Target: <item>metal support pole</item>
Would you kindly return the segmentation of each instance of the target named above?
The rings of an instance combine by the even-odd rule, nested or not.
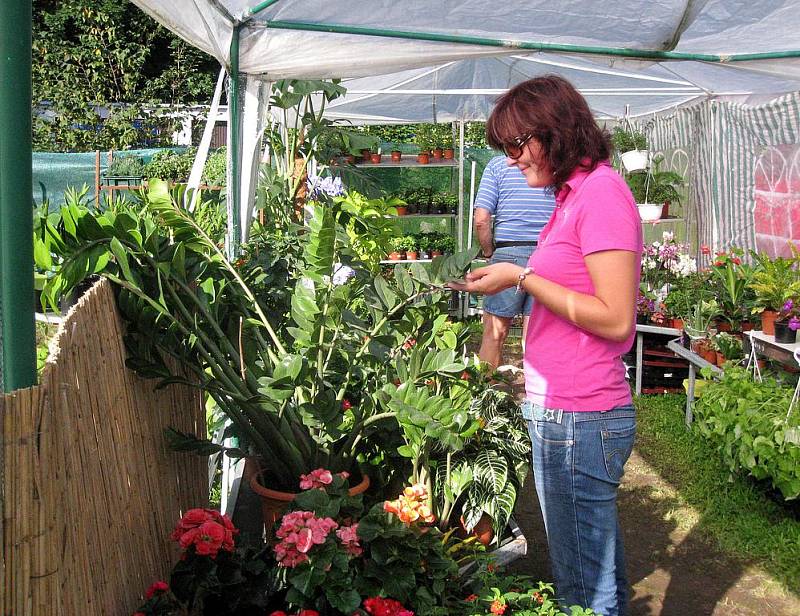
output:
[[[230,50],[230,86],[228,96],[228,134],[230,169],[230,189],[228,195],[228,222],[227,255],[231,260],[237,254],[241,239],[241,134],[240,86],[239,59],[240,26],[238,25],[233,28]]]
[[[0,379],[3,391],[10,391],[34,385],[36,381],[36,363],[34,307],[31,124],[31,31],[32,9],[31,0],[1,0],[0,5],[0,117],[0,321]]]

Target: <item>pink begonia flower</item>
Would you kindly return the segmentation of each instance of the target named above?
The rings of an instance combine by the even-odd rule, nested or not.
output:
[[[319,468],[306,475],[300,475],[300,487],[302,490],[306,490],[314,488],[321,488],[332,483],[333,477],[332,473],[328,470],[321,468]]]
[[[330,518],[316,518],[312,512],[306,511],[294,511],[283,516],[280,527],[275,535],[282,541],[277,544],[274,549],[279,565],[291,568],[308,560],[307,554],[314,546],[323,544],[330,532],[338,528],[338,524]]]
[[[363,550],[359,544],[359,538],[357,534],[358,523],[355,523],[350,526],[341,526],[336,532],[336,534],[348,554],[354,556],[358,556],[362,554]]]

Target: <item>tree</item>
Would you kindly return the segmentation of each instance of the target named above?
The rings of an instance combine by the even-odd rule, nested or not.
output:
[[[143,111],[143,104],[207,102],[213,90],[213,80],[218,66],[216,61],[177,38],[126,0],[34,0],[33,53],[34,146],[39,149],[62,150],[120,149],[150,140],[157,129],[170,133],[165,117]],[[101,122],[98,113],[100,109],[108,110],[110,116]]]

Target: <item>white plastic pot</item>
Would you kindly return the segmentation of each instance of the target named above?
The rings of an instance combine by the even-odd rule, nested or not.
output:
[[[629,172],[637,171],[646,169],[648,166],[650,154],[648,150],[633,150],[619,154],[624,168]]]
[[[662,211],[663,204],[657,204],[645,203],[643,204],[637,204],[640,216],[643,222],[654,222],[660,220]]]

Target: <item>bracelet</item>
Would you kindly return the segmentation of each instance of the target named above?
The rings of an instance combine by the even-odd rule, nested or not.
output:
[[[522,287],[524,281],[529,274],[535,273],[532,267],[529,266],[524,268],[518,277],[518,281],[516,287],[516,294],[523,292]]]

